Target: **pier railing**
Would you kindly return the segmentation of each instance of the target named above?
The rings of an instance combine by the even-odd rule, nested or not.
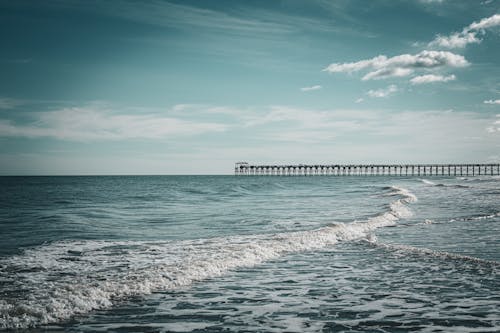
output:
[[[255,165],[244,162],[238,162],[235,166],[235,175],[248,176],[258,175],[259,176],[364,176],[375,176],[380,175],[403,176],[469,176],[492,175],[500,175],[500,164],[398,164],[320,164],[308,165],[304,164],[292,165]]]

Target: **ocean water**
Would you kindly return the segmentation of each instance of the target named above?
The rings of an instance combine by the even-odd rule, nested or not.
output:
[[[466,178],[348,177],[118,176],[102,177],[0,177],[0,330],[27,332],[408,332],[499,332],[500,326],[500,176]]]

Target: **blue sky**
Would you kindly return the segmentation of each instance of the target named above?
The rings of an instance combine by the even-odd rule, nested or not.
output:
[[[312,0],[256,1],[25,1],[0,1],[0,171],[5,174],[229,174],[237,160],[258,163],[408,163],[491,162],[500,160],[500,1],[411,0],[337,1]]]

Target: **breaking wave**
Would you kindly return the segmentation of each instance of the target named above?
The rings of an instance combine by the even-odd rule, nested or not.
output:
[[[109,308],[116,302],[128,296],[143,295],[162,290],[170,290],[208,278],[216,277],[236,268],[253,266],[291,253],[322,249],[342,241],[347,241],[369,237],[375,229],[395,224],[399,219],[412,216],[407,206],[418,199],[405,188],[389,187],[386,194],[399,197],[390,203],[390,208],[381,214],[366,220],[347,223],[335,223],[318,229],[266,235],[236,236],[182,241],[61,241],[26,250],[23,254],[0,259],[0,290],[3,296],[0,302],[0,329],[23,328],[67,320],[75,315],[88,313],[93,310]]]
[[[427,185],[438,187],[443,187],[462,188],[470,188],[470,186],[458,184],[449,184],[439,183],[435,183],[429,180],[425,179],[421,179],[422,182]]]

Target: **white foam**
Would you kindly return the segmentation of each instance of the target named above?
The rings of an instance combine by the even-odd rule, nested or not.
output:
[[[369,242],[373,245],[379,247],[393,251],[396,251],[408,254],[408,253],[421,255],[428,256],[440,259],[450,260],[456,260],[476,263],[490,266],[495,267],[500,267],[500,262],[492,260],[488,260],[470,256],[457,254],[443,251],[438,251],[430,249],[424,248],[420,248],[406,245],[392,244],[388,244],[373,242]]]
[[[494,218],[500,216],[500,212],[496,212],[498,213],[485,215],[473,217],[470,219],[475,220],[481,220]]]
[[[449,222],[464,221],[477,221],[481,220],[492,219],[498,217],[500,217],[500,212],[498,212],[496,213],[483,215],[455,218],[450,219]]]
[[[316,250],[331,246],[339,242],[369,237],[375,229],[394,224],[401,218],[408,217],[411,213],[405,205],[418,199],[404,188],[390,187],[391,195],[402,196],[390,204],[390,210],[367,220],[348,223],[337,223],[313,230],[263,235],[239,236],[169,242],[111,241],[63,241],[28,250],[24,254],[0,259],[0,278],[14,296],[0,300],[0,328],[21,328],[62,321],[76,314],[81,314],[97,309],[109,308],[115,301],[127,296],[148,294],[160,290],[169,290],[188,285],[196,281],[219,276],[233,269],[252,266],[295,252]]]
[[[434,186],[437,184],[433,182],[425,179],[421,179],[422,182],[428,185]]]
[[[439,183],[435,183],[429,180],[424,179],[420,179],[423,183],[428,185],[436,187],[455,188],[470,188],[470,186],[459,184],[449,184]]]

